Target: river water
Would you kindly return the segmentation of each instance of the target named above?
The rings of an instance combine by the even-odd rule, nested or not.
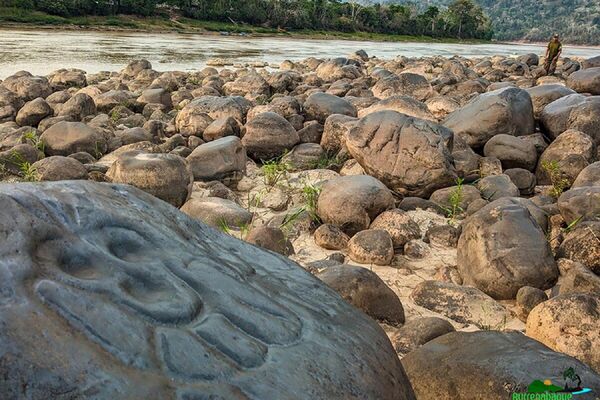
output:
[[[382,58],[393,58],[399,55],[414,57],[437,55],[447,56],[460,55],[467,57],[477,57],[491,55],[515,55],[533,52],[542,55],[545,49],[541,46],[529,44],[453,44],[433,43],[348,41],[344,40],[316,40],[277,38],[259,38],[231,36],[158,33],[160,34],[86,31],[36,30],[0,30],[0,80],[20,70],[26,70],[37,75],[45,75],[58,68],[80,68],[91,73],[102,71],[118,71],[132,59],[143,58],[148,59],[157,71],[202,69],[208,60],[217,58],[226,59],[236,63],[259,61],[278,63],[286,59],[295,60],[310,57],[332,57],[343,56],[360,49],[366,50],[368,54]],[[600,48],[564,46],[564,56],[592,57],[600,54]]]

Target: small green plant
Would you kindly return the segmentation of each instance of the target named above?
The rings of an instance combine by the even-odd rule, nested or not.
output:
[[[287,235],[296,222],[302,214],[306,211],[304,207],[301,207],[296,209],[292,212],[285,215],[283,220],[280,225],[280,229]]]
[[[547,161],[547,160],[542,162],[542,168],[549,176],[552,187],[550,191],[550,195],[555,198],[558,198],[571,184],[569,180],[564,178],[560,169],[559,163],[555,160]]]
[[[223,233],[230,234],[231,230],[228,223],[227,222],[224,218],[220,218],[218,222],[218,226],[219,228]]]
[[[37,172],[35,167],[31,163],[24,159],[22,155],[15,151],[11,151],[11,158],[12,158],[11,162],[17,166],[23,179],[28,182],[34,182],[39,180]]]
[[[25,132],[22,136],[22,142],[25,143],[29,143],[33,146],[37,148],[40,152],[44,153],[45,148],[45,144],[37,134],[35,131],[27,131],[29,132]]]
[[[225,219],[221,218],[218,222],[218,228],[223,232],[233,237],[243,240],[247,235],[250,229],[250,225],[247,223],[243,223],[235,227],[231,227]]]
[[[317,204],[319,196],[321,192],[321,188],[310,184],[305,184],[302,189],[302,193],[304,201],[304,208],[310,215],[312,220],[316,222],[321,221],[317,214]]]
[[[456,182],[456,187],[453,189],[448,198],[449,206],[443,208],[451,222],[455,221],[460,214],[464,212],[464,209],[460,206],[463,200],[464,180],[463,178],[458,178]]]
[[[113,123],[115,123],[121,118],[120,113],[118,109],[114,108],[111,112],[110,114],[110,118]]]
[[[94,153],[93,155],[97,160],[101,158],[102,156],[102,152],[100,148],[100,142],[96,141],[94,147]]]
[[[344,163],[348,158],[344,155],[335,154],[328,152],[326,152],[318,159],[309,165],[311,169],[331,169],[338,170],[342,167]]]
[[[253,193],[249,192],[247,195],[247,211],[251,213],[254,213],[254,209],[258,208],[260,205],[266,192],[263,188],[262,190]]]
[[[287,163],[282,161],[282,157],[280,157],[275,159],[267,161],[263,161],[261,169],[263,173],[264,179],[264,183],[268,186],[274,186],[283,179],[285,179],[290,169],[290,167]]]
[[[579,223],[583,218],[583,216],[580,216],[568,224],[566,228],[563,229],[563,232],[566,234],[572,231]]]

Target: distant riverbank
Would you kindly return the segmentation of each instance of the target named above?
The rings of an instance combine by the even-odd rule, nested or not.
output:
[[[251,25],[209,21],[203,21],[180,17],[173,19],[158,17],[141,17],[128,15],[72,17],[68,18],[51,15],[41,12],[22,9],[0,7],[0,21],[3,29],[59,29],[66,30],[89,31],[136,32],[194,34],[264,37],[287,37],[301,39],[322,39],[394,42],[449,43],[479,44],[492,43],[491,41],[471,39],[437,38],[426,36],[412,36],[374,33],[366,32],[349,32],[310,30],[299,30],[289,31]]]

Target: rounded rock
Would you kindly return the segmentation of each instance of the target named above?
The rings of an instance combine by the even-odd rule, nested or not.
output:
[[[394,248],[391,236],[387,231],[380,229],[370,229],[356,233],[350,240],[348,244],[349,256],[353,261],[364,264],[389,265],[393,259],[394,255]]]
[[[190,196],[193,179],[192,172],[189,165],[184,158],[173,154],[157,154],[138,152],[127,152],[118,157],[106,173],[107,177],[114,183],[122,183],[134,186],[148,193],[177,207],[182,206]]]

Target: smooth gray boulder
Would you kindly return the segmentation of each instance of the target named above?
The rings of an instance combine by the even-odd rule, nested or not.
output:
[[[246,162],[247,160],[246,151],[239,138],[235,136],[229,136],[200,145],[195,148],[191,154],[186,158],[190,164],[195,180],[211,181],[212,180],[223,180],[227,182],[236,182],[240,180],[246,171]]]
[[[570,183],[574,181],[582,170],[590,164],[594,162],[596,158],[597,147],[590,136],[578,130],[569,129],[558,136],[544,151],[540,156],[537,167],[535,172],[537,180],[541,185],[548,185],[552,183],[551,174],[553,168],[556,168],[561,178],[566,180]]]
[[[585,96],[577,93],[562,97],[547,105],[540,114],[540,126],[543,132],[547,134],[552,140],[556,138],[561,134],[569,129],[575,129],[589,135],[598,144],[600,144],[600,96]]]
[[[567,224],[574,223],[586,220],[600,220],[600,186],[584,186],[582,187],[574,188],[562,193],[557,202],[558,207],[562,216]],[[600,239],[598,244],[600,247]]]
[[[457,266],[465,284],[476,287],[496,299],[514,299],[519,289],[524,286],[530,286],[545,290],[553,286],[558,277],[558,269],[544,232],[526,206],[517,199],[502,198],[487,205],[468,218],[464,223],[458,245]]]
[[[588,68],[577,71],[570,75],[567,80],[567,86],[577,92],[582,93],[589,93],[593,95],[600,95],[600,67],[595,67],[591,68]]]
[[[575,91],[563,85],[557,84],[548,84],[544,85],[540,85],[525,89],[531,97],[533,105],[534,115],[537,120],[539,118],[545,106],[562,97],[576,93]]]
[[[154,197],[129,186],[83,182],[0,185],[0,316],[0,377],[0,398],[11,399],[20,398],[26,386],[29,399],[54,399],[68,392],[69,398],[120,399],[224,399],[231,400],[298,399],[354,399],[415,400],[411,386],[387,337],[376,323],[341,299],[335,292],[288,259],[247,244],[201,224]]]
[[[484,155],[487,157],[496,157],[501,161],[503,169],[518,168],[522,168],[531,171],[535,168],[538,156],[536,148],[533,143],[511,135],[499,134],[490,139],[484,146]]]
[[[405,95],[410,96],[422,102],[433,95],[433,89],[431,85],[424,76],[418,74],[406,72],[395,75],[391,75],[379,80],[372,88],[373,94],[377,97],[383,99],[399,95]]]
[[[535,124],[531,97],[527,92],[518,88],[508,87],[478,95],[465,106],[451,114],[443,121],[443,125],[454,131],[455,135],[466,141],[468,145],[474,148],[480,148],[490,139],[498,134],[505,134],[515,136],[529,135],[534,132]]]
[[[511,317],[510,311],[501,304],[477,288],[457,285],[453,283],[430,280],[419,283],[411,293],[411,299],[418,305],[460,323],[473,324],[482,329],[501,329]]]
[[[376,217],[383,212],[394,207],[394,199],[388,188],[378,180],[368,175],[356,175],[335,178],[327,181],[323,186],[317,202],[317,213],[323,222],[337,226],[347,233],[352,235],[367,228]]]
[[[407,196],[427,197],[437,189],[450,186],[456,181],[457,175],[452,163],[451,153],[454,134],[448,129],[432,122],[404,115],[394,111],[380,111],[368,115],[360,120],[350,131],[346,139],[346,145],[350,153],[365,170],[369,174],[379,179],[391,189]]]
[[[191,195],[193,176],[189,163],[183,158],[175,154],[147,153],[140,151],[131,151],[118,156],[116,160],[110,167],[106,173],[107,178],[112,182],[132,185],[177,207],[181,207]]]
[[[600,186],[600,160],[589,165],[582,170],[577,176],[573,183],[572,188],[588,186]]]
[[[40,140],[44,143],[46,155],[56,155],[67,156],[74,153],[81,152],[86,152],[98,158],[107,151],[107,144],[106,140],[98,130],[81,122],[72,122],[62,121],[53,125],[42,133]]]
[[[348,302],[368,315],[378,321],[395,326],[404,324],[405,319],[404,311],[400,300],[393,290],[386,285],[385,283],[377,274],[366,268],[345,264],[341,264],[326,268],[316,276],[341,295]]]
[[[282,156],[285,152],[291,150],[300,140],[296,131],[292,125],[284,118],[278,114],[271,112],[266,112],[257,115],[246,124],[242,142],[249,156],[253,157],[257,161],[266,161],[276,157]]]
[[[53,111],[49,104],[45,100],[41,98],[38,98],[26,103],[18,112],[15,119],[16,123],[20,126],[28,126],[37,127],[40,121],[45,118],[53,115]]]
[[[582,385],[591,389],[591,393],[575,396],[579,400],[594,400],[600,390],[600,376],[589,367],[572,357],[552,350],[535,340],[531,339],[519,332],[478,331],[480,332],[452,332],[437,338],[412,352],[401,360],[413,386],[418,399],[442,399],[465,400],[481,399],[502,400],[511,398],[513,393],[527,393],[528,386],[535,380],[542,382],[547,379],[557,386],[564,387],[567,382],[572,388],[576,382],[564,381],[563,372],[572,367],[582,380]]]
[[[328,117],[333,114],[341,114],[356,118],[357,114],[356,108],[351,103],[344,99],[330,94],[318,92],[308,97],[304,104],[304,108],[308,119],[317,120],[318,122],[323,124]]]

